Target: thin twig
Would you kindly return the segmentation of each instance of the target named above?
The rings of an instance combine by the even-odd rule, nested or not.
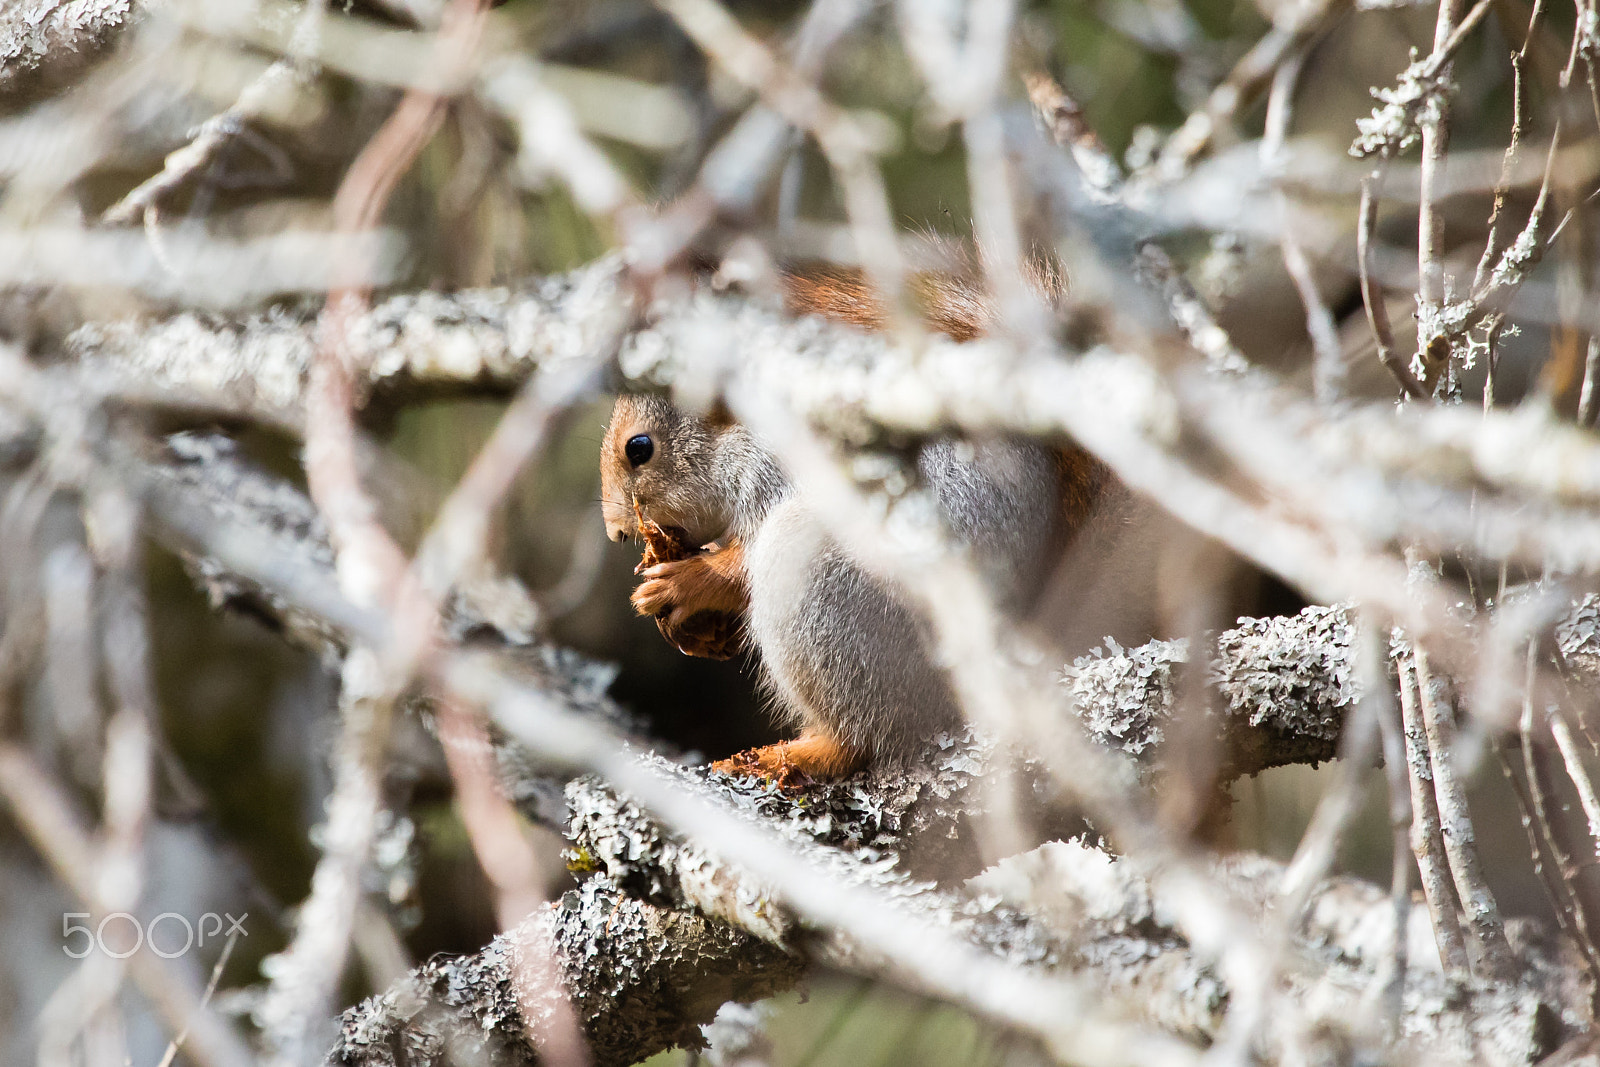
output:
[[[826,99],[817,88],[747,32],[716,0],[655,0],[698,46],[739,82],[759,93],[764,102],[791,124],[815,138],[838,181],[863,267],[892,315],[898,317],[904,285],[904,269],[887,192],[870,148],[872,141],[849,114]]]
[[[240,935],[235,931],[231,931],[228,935],[218,959],[213,967],[200,1000],[202,1008],[209,1005]],[[181,1049],[188,1035],[186,1028],[171,1039],[164,1054],[156,1067],[170,1067]]]
[[[1437,96],[1433,118],[1423,122],[1418,211],[1419,324],[1418,355],[1430,393],[1442,365],[1451,355],[1448,347],[1440,351],[1439,334],[1433,323],[1449,294],[1442,258],[1444,251],[1444,219],[1437,206],[1438,187],[1450,138],[1451,101],[1448,94],[1442,93]],[[1434,52],[1441,55],[1455,32],[1463,6],[1463,0],[1440,0],[1434,39]],[[1449,64],[1439,63],[1438,77],[1449,78]]]
[[[1577,416],[1577,425],[1586,427],[1594,425],[1597,413],[1600,412],[1600,336],[1591,335],[1588,341]]]
[[[1407,396],[1420,400],[1427,398],[1427,392],[1398,353],[1383,293],[1374,280],[1371,265],[1371,243],[1376,220],[1378,199],[1381,195],[1386,163],[1381,160],[1373,172],[1363,179],[1357,231],[1359,276],[1363,302],[1375,340],[1380,360],[1396,379]]]
[[[1454,768],[1454,711],[1443,681],[1430,675],[1426,651],[1417,643],[1412,652],[1423,723],[1427,736],[1434,792],[1438,806],[1444,848],[1464,914],[1466,930],[1477,949],[1484,977],[1498,981],[1511,980],[1516,970],[1496,901],[1483,872],[1463,786]]]
[[[1596,843],[1597,859],[1600,859],[1600,801],[1597,797],[1594,785],[1583,763],[1581,753],[1561,710],[1556,707],[1546,707],[1546,717],[1548,726],[1565,763],[1569,778],[1573,783],[1586,819],[1591,839]]]
[[[1172,319],[1194,349],[1206,359],[1209,369],[1220,374],[1237,374],[1249,369],[1249,362],[1188,279],[1159,244],[1150,242],[1140,247],[1135,268],[1156,283],[1164,293]]]
[[[1520,744],[1532,813],[1541,836],[1549,848],[1559,875],[1560,896],[1570,907],[1563,909],[1592,967],[1600,966],[1600,944],[1595,939],[1578,887],[1578,869],[1557,832],[1546,801],[1547,781],[1538,762],[1535,735],[1534,697],[1537,665],[1536,642],[1530,641],[1528,646],[1526,673],[1519,727]]]
[[[1486,417],[1495,407],[1500,355],[1499,340],[1505,325],[1505,317],[1503,313],[1495,312],[1487,316],[1484,325],[1485,344],[1487,349],[1486,357],[1485,377],[1482,398],[1482,406]]]
[[[1409,842],[1412,814],[1405,736],[1393,689],[1386,678],[1373,691],[1372,699],[1379,702],[1377,717],[1381,735],[1392,843],[1391,852],[1391,906],[1393,913],[1393,940],[1390,970],[1380,992],[1386,1034],[1392,1039],[1399,1036],[1409,952],[1409,933],[1411,906],[1411,871],[1413,863]]]
[[[276,61],[242,91],[232,106],[202,123],[188,143],[168,155],[161,171],[139,184],[102,215],[101,222],[111,225],[128,225],[142,219],[153,232],[161,201],[214,161],[231,144],[245,126],[273,107],[282,107],[282,95],[299,90],[314,78],[317,68],[311,57],[314,52],[328,0],[309,0],[289,42],[288,55]]]
[[[1546,238],[1542,230],[1550,200],[1556,162],[1563,132],[1559,114],[1553,128],[1540,187],[1527,221],[1517,237],[1502,252],[1481,287],[1475,286],[1470,297],[1478,306],[1495,310],[1503,309],[1522,282],[1548,251],[1573,213],[1570,209]]]
[[[1124,175],[1120,164],[1085,118],[1081,106],[1049,75],[1040,70],[1023,75],[1030,100],[1057,144],[1071,151],[1080,171],[1091,188],[1110,194],[1121,185]]]
[[[1432,762],[1429,756],[1427,735],[1418,706],[1416,677],[1409,651],[1403,648],[1396,660],[1412,809],[1411,848],[1417,864],[1443,966],[1447,973],[1464,974],[1469,970],[1464,937],[1457,909],[1455,889],[1448,873],[1436,799],[1432,783]]]
[[[1473,288],[1478,291],[1486,284],[1488,273],[1500,249],[1501,227],[1506,200],[1511,186],[1513,173],[1519,160],[1521,142],[1528,116],[1527,89],[1524,80],[1530,51],[1536,38],[1545,0],[1534,0],[1523,45],[1511,57],[1513,72],[1513,114],[1509,141],[1503,157],[1501,171],[1494,188],[1492,205],[1487,224],[1488,233],[1484,251],[1475,273]]]
[[[1305,307],[1307,330],[1313,345],[1313,394],[1320,403],[1333,403],[1343,394],[1346,375],[1345,361],[1334,318],[1323,297],[1293,219],[1290,199],[1281,181],[1273,182],[1273,196],[1278,216],[1278,237],[1283,261]],[[1305,56],[1303,49],[1289,57],[1275,72],[1268,101],[1265,131],[1261,144],[1262,167],[1270,174],[1276,174],[1282,167],[1286,153],[1285,144],[1291,117],[1293,98]]]

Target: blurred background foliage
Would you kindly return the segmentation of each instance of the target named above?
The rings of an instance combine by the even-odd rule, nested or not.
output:
[[[173,559],[154,551],[149,562],[161,704],[173,750],[163,797],[164,826],[225,861],[195,893],[253,917],[224,986],[250,986],[267,954],[282,945],[284,903],[304,898],[315,857],[313,828],[321,818],[335,688],[319,663],[246,620],[213,613]],[[596,456],[609,405],[598,403],[571,416],[560,439],[511,497],[499,530],[499,560],[542,595],[554,639],[620,667],[613,693],[674,747],[716,758],[772,737],[747,665],[683,658],[627,606],[637,548],[606,543],[599,520]],[[1240,0],[1049,0],[1024,4],[1019,51],[1054,71],[1114,153],[1137,155],[1180,123],[1272,23],[1272,4]],[[611,242],[559,188],[520,188],[498,164],[516,149],[499,117],[459,104],[395,196],[388,219],[412,244],[398,288],[503,285],[576,266],[602,253]],[[513,0],[494,15],[493,34],[568,71],[602,72],[666,91],[681,130],[669,146],[600,139],[649,200],[682,192],[705,153],[749,100],[720,77],[662,15],[634,0]],[[390,829],[381,891],[402,919],[404,945],[365,946],[347,991],[351,998],[388,984],[391,969],[438,952],[471,952],[495,933],[490,898],[453,808],[440,758],[422,729],[402,733],[390,788],[407,819]],[[1291,129],[1297,154],[1319,161],[1320,181],[1296,189],[1295,206],[1317,235],[1320,280],[1336,312],[1352,310],[1356,164],[1343,155],[1374,86],[1391,84],[1413,47],[1431,39],[1433,8],[1405,6],[1345,18],[1310,53]],[[350,154],[392,106],[393,95],[329,74],[314,118],[243,141],[193,193],[173,204],[171,224],[260,233],[320,218]],[[930,118],[915,73],[900,50],[889,10],[880,8],[837,49],[823,84],[832,98],[871,117],[894,209],[906,233],[970,236],[962,142]],[[826,973],[771,1006],[777,1065],[1021,1063],[1023,1056],[956,1011]],[[370,473],[397,532],[414,539],[494,425],[502,400],[466,398],[395,410],[378,432],[397,460]],[[1308,363],[1304,321],[1274,244],[1243,237],[1186,248],[1194,276],[1250,357],[1295,379]],[[1322,770],[1288,767],[1236,785],[1228,843],[1286,858],[1300,837],[1324,781]],[[1457,150],[1500,149],[1509,120],[1508,38],[1495,18],[1458,60]],[[1520,826],[1489,821],[1513,803],[1480,804],[1480,840],[1498,899],[1511,914],[1544,912]],[[806,253],[844,216],[819,156],[802,146],[789,181],[799,191],[786,239]],[[1366,808],[1343,853],[1344,868],[1387,882],[1389,838],[1377,772]],[[59,909],[39,898],[9,823],[0,829],[0,905],[36,910],[52,945]],[[118,170],[86,175],[79,190],[86,212],[102,209],[156,167],[170,144],[153,144]],[[746,0],[729,6],[750,29],[777,40],[803,11],[802,3]],[[257,433],[245,442],[256,456],[295,477],[299,462],[291,441]],[[1264,106],[1239,114],[1240,137],[1217,152],[1255,151]],[[27,989],[0,989],[14,1020],[32,1019],[38,1007]],[[1480,233],[1487,195],[1452,199],[1451,209]],[[24,1025],[0,1041],[0,1060],[17,1063],[33,1041]],[[781,221],[777,192],[747,222],[770,236]],[[40,974],[60,975],[69,961],[25,947],[0,945],[29,955]],[[1505,790],[1493,760],[1481,760],[1475,787],[1486,794]],[[556,837],[544,836],[553,893],[565,886]],[[1404,251],[1411,216],[1402,204],[1384,236]],[[1371,358],[1357,371],[1373,390],[1386,388]],[[194,92],[192,111],[216,106],[219,90]],[[1526,22],[1525,4],[1506,0],[1509,23]],[[1358,354],[1366,324],[1347,330]],[[1530,354],[1520,381],[1538,372]],[[1221,183],[1216,196],[1246,195]]]

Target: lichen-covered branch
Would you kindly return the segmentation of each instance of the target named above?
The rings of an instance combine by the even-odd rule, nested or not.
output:
[[[1183,1040],[1205,1043],[1217,1034],[1230,996],[1226,986],[1178,932],[1180,908],[1131,862],[1081,841],[1052,843],[944,888],[908,873],[907,856],[971,796],[941,792],[972,774],[984,752],[952,738],[949,747],[908,778],[887,774],[810,790],[801,799],[666,766],[684,789],[714,791],[722,801],[780,830],[800,852],[825,862],[837,877],[889,890],[904,908],[938,920],[1018,967],[1090,975],[1114,1011],[1124,1011]],[[694,945],[714,929],[730,957],[719,966],[702,958],[712,990],[730,973],[769,992],[797,979],[799,952],[842,969],[875,974],[883,962],[836,933],[811,930],[786,913],[758,881],[684,837],[669,833],[630,802],[597,782],[583,779],[569,787],[576,864],[597,874],[531,925],[567,922],[605,900],[620,943],[578,941],[600,955],[593,968],[610,974],[618,952],[639,953],[617,990],[651,1019],[657,969],[675,967],[630,943],[637,922],[680,916]],[[1413,961],[1404,989],[1402,1027],[1409,1053],[1437,1063],[1532,1064],[1589,1023],[1587,986],[1571,979],[1577,965],[1535,925],[1518,921],[1509,930],[1521,967],[1518,981],[1491,983],[1444,974],[1430,945],[1425,916],[1416,911],[1408,936]],[[1380,1036],[1361,1027],[1365,998],[1391,957],[1392,905],[1385,891],[1355,879],[1336,878],[1315,889],[1295,949],[1311,966],[1289,969],[1262,1040],[1269,1058],[1291,1047],[1359,1049],[1381,1057]],[[483,1019],[494,1017],[504,1063],[527,1062],[523,1025],[505,982],[509,949],[504,937],[481,953],[420,968],[404,985],[347,1013],[335,1063],[354,1065],[432,1064],[449,1041],[484,1041]],[[1282,866],[1259,857],[1239,856],[1217,863],[1212,875],[1248,907],[1262,912],[1276,903]],[[597,1041],[598,1063],[628,1062],[588,1000],[593,975],[578,973],[575,999]],[[632,1055],[649,1054],[666,1028],[628,1036]]]
[[[1171,428],[1172,400],[1137,355],[1100,348],[1073,366],[1054,359],[1005,363],[985,342],[965,346],[934,340],[922,361],[889,338],[818,320],[787,318],[754,297],[702,294],[653,308],[654,321],[630,337],[621,360],[624,374],[647,384],[715,387],[725,354],[747,353],[752,376],[847,442],[871,439],[878,431],[926,431],[954,424],[1049,434],[1071,431],[1086,407],[1124,422],[1130,432],[1157,437]],[[1354,459],[1375,477],[1360,484],[1382,491],[1396,510],[1407,504],[1405,482],[1425,479],[1466,489],[1488,487],[1565,505],[1600,501],[1595,443],[1584,431],[1532,413],[1482,413],[1446,408],[1393,410],[1387,405],[1354,406],[1336,417],[1299,404],[1256,377],[1213,380],[1200,400],[1226,414],[1241,436],[1267,431],[1295,446],[1279,465]],[[473,388],[507,390],[545,362],[583,356],[632,312],[622,263],[609,259],[520,288],[402,294],[381,302],[350,325],[348,343],[366,392],[395,398]],[[162,392],[260,417],[298,420],[317,327],[312,312],[279,311],[235,320],[190,313],[151,323],[133,320],[85,324],[66,343],[89,386],[113,396],[159,399]],[[1586,539],[1555,557],[1563,565],[1600,554],[1581,513],[1555,511],[1549,517],[1571,524],[1562,535]],[[1511,542],[1508,532],[1488,547],[1500,553],[1535,551],[1543,541]]]
[[[531,1024],[553,1008],[553,992],[530,988],[519,962],[525,952],[555,950],[569,998],[580,1016],[594,1067],[624,1067],[670,1047],[700,1047],[699,1026],[710,1022],[723,1002],[761,1000],[795,983],[803,972],[802,959],[738,930],[687,911],[666,909],[621,892],[602,878],[593,878],[470,956],[429,961],[397,986],[347,1011],[327,1063],[341,1067],[446,1067],[461,1063],[489,1063],[501,1067],[518,1067],[538,1061]]]
[[[1355,706],[1360,694],[1354,678],[1354,623],[1346,607],[1309,607],[1295,617],[1240,620],[1240,626],[1216,636],[1207,677],[1222,699],[1217,704],[1224,755],[1217,772],[1223,782],[1287,763],[1316,763],[1335,758],[1346,712]],[[1187,641],[1156,641],[1130,650],[1117,648],[1078,659],[1063,675],[1077,713],[1096,740],[1137,757],[1161,759],[1161,749],[1177,700],[1174,669],[1189,660]]]
[[[397,295],[379,302],[346,324],[343,350],[358,369],[362,394],[399,401],[422,390],[434,397],[468,389],[508,390],[542,364],[586,357],[631,314],[631,300],[623,286],[620,262],[608,258],[576,271],[539,281],[521,289],[488,289],[449,294],[425,292]],[[318,319],[313,309],[275,311],[231,321],[196,313],[181,314],[153,324],[127,321],[84,325],[68,338],[67,348],[83,369],[85,380],[106,393],[155,400],[167,397],[294,426],[302,421],[309,371],[317,344]]]
[[[1424,915],[1414,910],[1407,938],[1412,964],[1406,975],[1400,1024],[1401,1048],[1390,1053],[1394,1062],[1511,1064],[1536,1062],[1589,1023],[1587,983],[1569,980],[1579,970],[1571,949],[1534,924],[1519,920],[1511,930],[1523,977],[1515,983],[1455,980],[1440,971]],[[1384,890],[1357,879],[1342,877],[1325,880],[1312,894],[1294,945],[1303,966],[1290,968],[1264,1017],[1269,1021],[1257,1051],[1274,1063],[1290,1048],[1359,1049],[1365,1044],[1378,1056],[1377,1035],[1356,1021],[1367,1013],[1392,951],[1392,907]],[[1141,877],[1131,863],[1076,842],[1055,842],[1004,862],[972,882],[974,888],[1047,923],[1089,960],[1112,954],[1113,944],[1096,941],[1135,930],[1159,944],[1167,931],[1161,966],[1194,965],[1190,951],[1172,932],[1177,903],[1170,892]],[[1279,901],[1283,866],[1259,856],[1238,855],[1217,861],[1213,875],[1248,907],[1264,915]],[[1213,994],[1226,998],[1227,990],[1218,986]]]
[[[828,870],[840,883],[871,886],[909,913],[954,932],[1014,967],[1042,972],[1087,970],[1099,989],[1111,988],[1107,1007],[1143,1018],[1177,1037],[1200,1038],[1215,1029],[1224,999],[1217,981],[1191,958],[1176,964],[1164,956],[1171,936],[1150,938],[1132,929],[1113,932],[1105,945],[1075,945],[1051,925],[980,891],[975,897],[963,883],[976,861],[957,832],[982,798],[974,785],[987,771],[993,751],[968,737],[942,737],[916,766],[865,773],[840,783],[816,785],[795,797],[746,781],[731,781],[703,770],[660,768],[678,779],[678,788],[715,796],[720,803],[781,833],[798,855]],[[893,962],[843,932],[812,929],[781,903],[781,897],[735,862],[725,861],[695,841],[666,831],[630,800],[590,778],[569,785],[570,835],[582,863],[636,896],[718,918],[767,941],[844,970],[870,974],[893,973]],[[896,974],[898,980],[917,989],[916,975]]]
[[[145,7],[137,0],[20,0],[0,7],[0,107],[9,110],[66,84],[103,54]]]

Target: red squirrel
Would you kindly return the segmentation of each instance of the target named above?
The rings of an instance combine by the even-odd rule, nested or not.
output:
[[[759,654],[763,680],[782,722],[799,729],[796,739],[746,752],[715,764],[721,770],[792,780],[836,778],[874,761],[907,757],[933,731],[959,721],[959,709],[944,671],[930,659],[927,626],[898,591],[860,565],[793,491],[777,457],[756,434],[730,417],[689,415],[658,395],[619,396],[601,450],[604,517],[609,538],[641,541],[655,526],[685,544],[707,549],[645,567],[631,601],[640,613],[656,617],[668,639],[701,611],[743,616],[745,639]],[[1016,619],[1032,613],[1098,505],[1121,490],[1104,466],[1076,445],[1047,446],[1013,435],[966,442],[944,437],[924,443],[917,454],[917,471],[935,496],[953,537],[969,549],[1002,609]],[[876,330],[884,323],[883,307],[859,276],[836,272],[786,276],[788,308]],[[979,335],[988,324],[988,306],[970,287],[923,278],[914,288],[928,324],[959,340]]]

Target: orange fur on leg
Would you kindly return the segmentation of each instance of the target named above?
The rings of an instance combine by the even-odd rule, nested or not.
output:
[[[781,788],[788,789],[803,785],[809,780],[825,780],[843,776],[863,767],[867,761],[867,754],[820,732],[807,732],[795,740],[743,751],[727,759],[713,763],[713,769],[726,774],[750,776],[773,781]]]

